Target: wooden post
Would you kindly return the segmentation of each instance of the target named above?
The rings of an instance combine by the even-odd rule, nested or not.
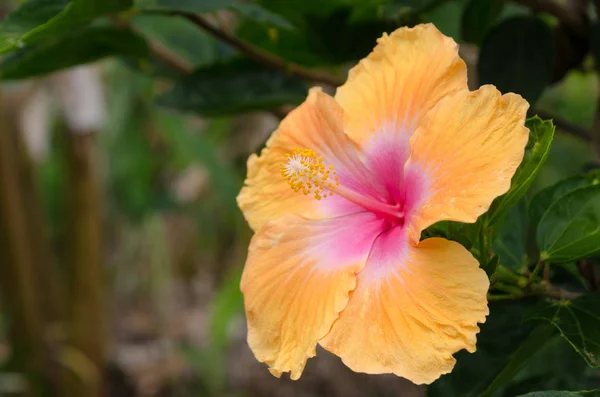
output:
[[[26,152],[14,123],[7,119],[5,112],[0,109],[0,287],[4,308],[11,318],[10,339],[15,354],[17,369],[30,376],[29,380],[43,378],[45,349],[44,330],[41,301],[43,292],[39,288],[36,270],[41,264],[36,262],[40,259],[35,243],[40,237],[40,232],[43,228],[43,219],[34,219],[40,212],[29,207],[36,201],[31,196],[35,190]],[[35,382],[29,382],[30,390],[23,395],[31,395]]]
[[[69,343],[62,357],[62,361],[68,370],[65,374],[65,397],[105,397],[105,374],[107,363],[107,311],[108,307],[106,299],[102,228],[102,200],[99,163],[96,141],[96,134],[101,115],[88,107],[97,104],[88,102],[95,98],[94,87],[88,85],[92,70],[83,68],[78,68],[67,72],[60,77],[66,124],[65,146],[66,156],[68,230],[67,235],[69,288],[68,289],[68,331]]]

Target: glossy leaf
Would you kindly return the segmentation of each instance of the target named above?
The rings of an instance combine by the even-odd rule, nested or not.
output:
[[[600,251],[600,183],[574,190],[560,197],[546,210],[537,227],[537,242],[541,252],[541,258],[546,261],[559,263],[577,260],[590,256]]]
[[[205,32],[199,29],[189,21],[182,18],[163,15],[141,14],[132,18],[132,22],[138,32],[162,45],[170,51],[188,62],[195,67],[205,66],[219,61],[226,57],[228,52],[231,56],[234,52]]]
[[[503,9],[504,4],[504,0],[470,0],[463,11],[461,22],[461,36],[464,41],[479,44],[483,41],[485,35],[500,15]]]
[[[535,17],[516,17],[503,22],[490,31],[483,43],[478,66],[478,71],[481,84],[494,84],[502,92],[515,92],[520,94],[533,105],[537,101],[543,90],[551,81],[555,57],[554,39],[550,28],[542,21]]]
[[[195,13],[207,13],[216,11],[227,8],[233,4],[233,0],[153,0],[134,0],[134,7],[141,10],[168,10]]]
[[[209,13],[224,9],[230,10],[244,18],[268,25],[286,29],[291,29],[294,27],[283,16],[266,9],[255,3],[248,2],[237,0],[141,0],[135,0],[135,8],[142,10],[151,10],[174,11],[193,13]]]
[[[530,130],[530,136],[525,150],[524,159],[511,180],[511,186],[508,192],[494,201],[486,216],[490,225],[496,222],[507,213],[509,209],[517,203],[527,192],[548,156],[551,144],[554,136],[555,128],[552,122],[548,120],[543,120],[536,116],[526,120],[526,125]]]
[[[556,332],[554,337],[540,349],[541,350],[528,360],[525,367],[518,373],[504,393],[507,396],[513,396],[520,395],[535,390],[575,390],[582,387],[582,382],[585,378],[587,365],[565,340]]]
[[[519,396],[517,397],[600,397],[600,390],[592,390],[590,391],[544,391],[534,392]]]
[[[26,31],[22,31],[3,42],[0,52],[6,52],[32,44],[44,39],[54,38],[58,35],[69,33],[92,22],[96,18],[128,9],[132,7],[132,0],[71,0],[58,14],[52,15],[64,2],[58,0],[54,5],[46,0],[41,1],[42,11],[33,13],[38,0],[32,0],[28,6],[21,6],[32,12],[26,12],[20,8],[16,12],[17,14],[8,18],[11,24],[30,28]],[[41,24],[33,26],[36,21]]]
[[[527,236],[528,232],[527,213],[527,208],[526,203],[522,200],[519,204],[513,207],[508,213],[502,225],[502,227],[492,246],[494,251],[500,256],[500,263],[504,266],[518,273],[523,273],[527,268]]]
[[[490,385],[478,396],[483,397],[489,397],[495,392],[508,384],[531,357],[541,349],[552,337],[555,331],[549,326],[545,325],[536,328],[519,346],[517,350],[512,353],[508,362],[496,376]]]
[[[235,114],[248,111],[269,109],[286,104],[298,104],[305,99],[307,92],[304,82],[280,71],[265,67],[246,60],[237,60],[226,63],[213,65],[196,71],[192,74],[184,77],[176,83],[173,89],[159,98],[159,104],[181,110],[194,111],[205,116],[215,116]]]
[[[501,260],[500,256],[496,254],[490,259],[484,268],[484,270],[490,280],[493,280],[495,274],[500,264]]]
[[[593,171],[582,175],[578,175],[565,179],[553,185],[539,191],[533,198],[529,208],[530,220],[533,225],[537,225],[544,214],[552,204],[562,196],[570,192],[579,188],[592,185],[600,182],[600,171]]]
[[[23,3],[3,19],[0,25],[0,48],[10,47],[12,43],[18,42],[19,38],[24,34],[43,24],[64,10],[70,0],[31,0]]]
[[[582,296],[572,300],[558,302],[554,301],[544,302],[528,319],[535,320],[549,323],[556,327],[564,339],[568,341],[571,345],[591,367],[600,368],[600,293],[595,293]]]
[[[142,57],[146,56],[148,51],[145,41],[138,36],[130,32],[113,28],[87,28],[56,40],[42,43],[24,48],[4,58],[0,63],[0,79],[4,80],[19,79],[45,74],[73,66],[91,62],[108,56],[119,55],[124,55]]]
[[[523,323],[526,313],[539,302],[533,298],[519,301],[502,301],[490,303],[490,313],[485,323],[480,325],[481,331],[477,337],[477,351],[473,353],[461,351],[454,355],[457,360],[456,366],[450,374],[444,375],[428,388],[428,397],[475,397],[486,390],[494,380],[511,362],[512,354],[518,351],[519,347],[531,334],[534,328],[531,324]]]
[[[239,1],[233,3],[229,8],[239,14],[243,18],[249,19],[266,25],[273,26],[285,29],[292,29],[294,28],[292,24],[282,16],[259,6],[255,3],[243,2]]]

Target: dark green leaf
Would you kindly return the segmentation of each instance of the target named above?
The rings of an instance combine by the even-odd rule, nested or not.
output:
[[[264,50],[277,55],[289,61],[309,66],[321,66],[330,64],[328,56],[324,56],[312,49],[303,30],[296,29],[292,30],[286,29],[271,29],[263,24],[252,20],[244,20],[237,29],[236,36],[245,38],[244,40]]]
[[[484,269],[489,279],[492,280],[496,272],[501,261],[501,260],[500,256],[496,254],[489,260]]]
[[[283,16],[266,9],[255,3],[236,0],[135,0],[135,8],[143,10],[175,11],[193,13],[209,13],[224,9],[228,9],[234,11],[243,18],[252,20],[267,25],[287,29],[291,29],[294,27]]]
[[[225,54],[222,44],[203,31],[199,29],[189,21],[182,18],[162,15],[141,14],[134,17],[132,22],[136,29],[142,34],[163,45],[175,54],[189,62],[195,67],[205,66],[214,63],[223,59]]]
[[[498,374],[492,382],[479,397],[488,397],[501,388],[509,384],[518,372],[535,353],[536,353],[551,339],[555,332],[553,328],[547,325],[543,325],[536,328],[519,346],[517,350],[512,353],[509,361]]]
[[[590,186],[578,188],[560,197],[548,208],[538,224],[537,233],[537,242],[541,252],[541,258],[546,261],[559,263],[573,261],[590,256],[600,251],[600,183]]]
[[[229,7],[236,12],[242,17],[248,19],[271,26],[287,29],[293,29],[293,25],[282,16],[259,6],[255,3],[235,2]]]
[[[600,397],[600,391],[596,390],[589,391],[544,391],[534,392],[519,396],[517,397]]]
[[[505,392],[505,396],[514,396],[523,394],[533,390],[568,390],[580,388],[582,380],[584,380],[587,366],[584,361],[560,335],[556,334],[551,341],[547,344],[527,362],[526,366],[519,373],[515,378],[510,386]]]
[[[70,0],[31,0],[23,3],[12,12],[6,16],[0,25],[0,48],[4,48],[12,43],[17,42],[22,35],[35,28],[43,24],[64,10]]]
[[[73,34],[63,36],[58,39],[24,48],[5,58],[0,62],[0,80],[18,79],[45,74],[61,69],[98,60],[104,57],[122,54],[141,57],[146,56],[148,51],[145,41],[138,36],[128,31],[119,30],[114,28],[85,28]]]
[[[291,30],[270,28],[254,21],[245,20],[239,27],[237,35],[252,44],[293,62],[309,66],[332,66],[349,61],[354,62],[368,55],[376,44],[376,40],[385,32],[391,32],[405,22],[399,18],[393,18],[387,13],[363,15],[357,16],[358,9],[350,2],[321,2],[313,8],[309,8],[305,2],[292,9],[283,2],[277,1],[273,2],[267,1],[269,8],[282,15],[294,25],[295,29]]]
[[[233,4],[234,0],[134,0],[135,7],[141,10],[170,10],[194,13],[207,13],[216,11],[230,7]]]
[[[587,174],[578,175],[562,180],[555,184],[539,191],[532,199],[529,209],[529,217],[532,224],[537,226],[544,214],[552,204],[562,196],[572,191],[585,186],[590,186],[600,182],[600,171],[592,171]]]
[[[26,45],[32,44],[44,39],[50,39],[57,35],[71,32],[90,23],[96,18],[128,9],[132,6],[132,0],[71,0],[62,11],[47,19],[65,2],[58,2],[53,5],[45,0],[41,3],[43,11],[39,13],[25,12],[21,10],[13,17],[9,17],[12,26],[20,26],[21,30],[18,35],[13,35],[9,41],[3,42],[0,52],[5,52],[20,48]],[[38,0],[31,0],[27,10],[33,10]],[[23,31],[22,27],[28,27],[28,31]],[[35,21],[42,24],[34,26]]]
[[[478,68],[479,77],[482,84],[494,84],[502,92],[515,92],[520,94],[532,104],[536,102],[545,87],[550,83],[554,66],[555,57],[554,38],[549,27],[539,19],[534,17],[516,17],[503,22],[490,31],[483,43]]]
[[[546,160],[548,156],[554,135],[555,128],[552,122],[548,120],[542,120],[536,116],[526,121],[526,126],[530,129],[529,138],[522,163],[511,180],[511,186],[508,192],[494,201],[486,216],[488,220],[488,224],[493,224],[506,214],[509,209],[513,206],[524,196],[536,177],[541,167]]]
[[[462,15],[461,24],[461,36],[464,41],[479,44],[483,41],[485,35],[502,12],[504,4],[504,0],[470,0],[464,10]]]
[[[462,351],[455,354],[457,364],[451,373],[443,376],[428,388],[428,397],[475,397],[484,391],[511,361],[511,356],[527,338],[535,327],[523,322],[524,317],[528,311],[539,302],[534,299],[517,301],[502,301],[490,303],[490,314],[485,323],[480,326],[481,330],[477,338],[477,350],[474,354]]]
[[[177,82],[172,90],[159,98],[159,104],[183,110],[194,111],[205,116],[215,116],[235,114],[248,111],[269,109],[286,104],[299,104],[306,96],[307,91],[303,81],[276,70],[245,60],[237,60],[226,63],[213,65],[199,70]]]
[[[592,26],[590,30],[591,37],[590,44],[591,48],[591,52],[594,58],[596,70],[600,70],[600,22],[596,21]]]
[[[527,234],[528,230],[527,215],[527,207],[525,201],[522,200],[508,212],[501,229],[492,246],[495,253],[500,255],[502,265],[518,273],[523,273],[527,268]]]
[[[583,358],[589,365],[596,368],[600,367],[600,293],[594,293],[581,296],[573,300],[557,302],[553,301],[543,303],[529,318],[533,320],[548,322],[558,329],[564,339],[568,341],[571,345]]]

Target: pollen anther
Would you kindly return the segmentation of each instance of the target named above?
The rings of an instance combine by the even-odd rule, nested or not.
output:
[[[313,150],[304,148],[305,149],[295,149],[290,153],[285,154],[286,160],[280,165],[281,174],[295,192],[302,191],[303,195],[314,194],[315,199],[320,200],[332,196],[335,189],[340,184],[339,179],[332,164],[326,167],[323,163],[323,157],[316,154]]]

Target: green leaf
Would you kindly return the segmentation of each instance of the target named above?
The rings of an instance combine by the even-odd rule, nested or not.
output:
[[[63,0],[54,2],[46,0],[30,0],[8,17],[9,27],[14,33],[0,41],[0,53],[17,49],[29,44],[58,35],[71,32],[75,29],[85,26],[97,18],[103,16],[128,9],[132,6],[132,0],[72,0],[66,4]],[[53,15],[60,7],[65,7],[61,11]]]
[[[504,4],[504,0],[470,0],[463,11],[461,22],[461,36],[464,41],[479,44],[483,41],[485,35],[502,12]]]
[[[228,9],[235,12],[243,18],[252,20],[267,25],[287,29],[292,29],[293,25],[282,16],[263,7],[255,3],[236,0],[138,0],[134,0],[135,7],[140,10],[163,11],[175,11],[191,13],[209,13],[224,9]]]
[[[23,3],[13,11],[5,17],[0,26],[0,48],[7,46],[10,41],[17,41],[20,36],[37,27],[43,24],[61,12],[68,4],[70,0],[31,0]]]
[[[590,186],[578,188],[560,197],[546,210],[538,225],[537,232],[537,242],[541,252],[541,257],[544,261],[559,263],[573,261],[590,256],[600,251],[600,184],[596,184]]]
[[[587,365],[563,338],[559,334],[555,334],[555,336],[530,359],[523,370],[520,371],[504,394],[508,396],[514,396],[523,394],[533,390],[568,390],[581,388],[581,383],[585,378],[585,374],[587,370]]]
[[[524,273],[527,268],[527,236],[528,232],[527,213],[527,207],[525,201],[521,200],[518,205],[514,206],[508,213],[505,219],[498,235],[492,245],[493,250],[501,257],[501,264],[506,267],[518,273]]]
[[[562,301],[558,302],[554,301],[545,302],[528,318],[531,320],[537,320],[550,323],[559,330],[562,337],[571,344],[571,345],[591,367],[600,368],[600,293],[591,293],[569,301]]]
[[[534,392],[519,396],[517,397],[600,397],[600,390],[592,390],[590,391],[544,391]]]
[[[199,29],[189,21],[179,17],[168,16],[164,15],[140,14],[132,18],[132,22],[137,31],[163,45],[172,52],[191,63],[195,67],[205,66],[214,63],[223,59],[224,51],[222,44],[203,31]]]
[[[491,30],[483,42],[478,67],[478,73],[482,84],[493,84],[502,92],[515,92],[520,94],[533,105],[537,101],[543,90],[551,81],[555,59],[554,39],[550,28],[538,18],[532,17],[515,17],[501,23]]]
[[[596,21],[592,26],[590,30],[590,44],[591,52],[594,58],[596,70],[600,70],[600,22]]]
[[[451,373],[443,376],[431,385],[428,389],[428,397],[475,397],[486,390],[494,380],[511,362],[512,355],[518,351],[520,344],[527,340],[534,328],[531,324],[524,323],[523,320],[530,309],[535,307],[539,301],[535,299],[527,299],[519,301],[499,301],[490,303],[490,313],[485,323],[480,325],[481,331],[477,337],[477,351],[473,353],[462,351],[455,354],[457,364]]]
[[[282,16],[266,9],[254,3],[240,2],[235,2],[229,7],[234,11],[240,15],[243,18],[249,19],[269,26],[273,26],[285,29],[293,29],[294,27],[291,23]]]
[[[532,224],[537,226],[544,214],[552,204],[562,196],[570,192],[579,188],[596,184],[600,182],[600,171],[595,170],[586,174],[573,176],[563,180],[553,185],[540,190],[532,199],[529,209],[530,219]]]
[[[255,21],[245,20],[235,34],[250,43],[267,51],[278,55],[288,61],[315,67],[327,67],[336,66],[349,61],[354,63],[371,52],[378,38],[385,32],[393,31],[406,22],[385,13],[367,13],[367,15],[357,15],[357,4],[365,5],[367,9],[378,8],[361,2],[337,1],[318,2],[312,1],[314,7],[309,7],[307,2],[296,3],[294,9],[280,1],[266,1],[264,6],[285,17],[296,29],[276,29],[267,27]]]
[[[488,225],[493,224],[506,214],[510,208],[516,204],[527,192],[548,156],[551,144],[554,136],[555,128],[552,122],[548,120],[543,120],[536,116],[527,120],[525,125],[529,128],[530,134],[529,140],[526,146],[523,160],[512,179],[511,180],[511,186],[508,192],[494,201],[486,216],[488,221]]]
[[[4,58],[0,63],[0,79],[4,80],[19,79],[40,75],[77,65],[92,62],[105,57],[124,54],[125,55],[143,57],[147,55],[148,49],[144,40],[129,31],[120,30],[115,28],[93,28],[89,27],[62,37],[56,40],[41,43],[24,48]]]
[[[11,45],[18,42],[21,36],[31,30],[43,24],[64,10],[70,0],[31,0],[25,2],[5,17],[0,26],[0,49]]]
[[[209,13],[230,7],[234,1],[232,0],[134,0],[134,7],[141,10],[161,10],[178,11],[194,13]]]
[[[490,259],[484,269],[489,279],[492,280],[500,264],[501,260],[500,256],[496,254]]]
[[[509,384],[518,372],[534,354],[538,352],[554,335],[555,331],[552,327],[546,325],[537,327],[520,345],[517,350],[512,353],[509,361],[486,389],[479,397],[489,397],[497,390]]]
[[[216,116],[229,115],[256,110],[264,110],[287,104],[298,104],[306,98],[307,90],[303,81],[279,71],[243,59],[239,59],[227,63],[217,64],[198,70],[176,82],[172,90],[159,97],[158,103],[165,106],[188,111],[194,111],[204,116]]]

